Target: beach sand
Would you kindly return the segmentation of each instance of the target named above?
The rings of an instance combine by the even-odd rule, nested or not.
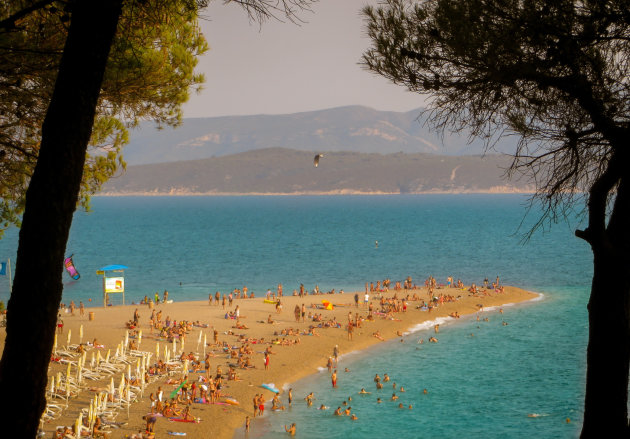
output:
[[[163,319],[197,321],[208,324],[208,328],[194,327],[185,339],[185,352],[194,352],[203,357],[203,342],[198,346],[199,332],[206,334],[208,343],[212,344],[214,328],[219,332],[219,342],[227,341],[231,346],[240,346],[238,335],[265,340],[265,344],[253,344],[252,363],[256,369],[237,369],[238,381],[223,381],[222,393],[229,395],[239,401],[240,405],[221,405],[193,404],[191,414],[201,419],[200,423],[169,422],[166,418],[159,417],[155,427],[156,438],[166,438],[168,431],[186,432],[188,437],[201,438],[231,438],[236,428],[243,428],[246,415],[253,419],[253,396],[262,392],[269,403],[274,393],[261,387],[261,383],[274,383],[278,389],[326,366],[327,360],[337,344],[342,355],[350,352],[367,348],[382,341],[372,335],[377,330],[385,340],[394,338],[420,323],[457,312],[462,316],[477,313],[481,303],[485,308],[536,299],[536,294],[514,287],[505,287],[505,292],[473,296],[466,290],[452,288],[437,289],[435,293],[459,297],[456,301],[444,303],[430,312],[417,309],[419,301],[409,301],[407,311],[394,314],[395,321],[378,316],[372,321],[365,321],[353,332],[353,340],[348,340],[347,325],[349,311],[366,318],[368,310],[363,304],[364,292],[359,292],[359,308],[354,305],[354,293],[310,295],[304,297],[282,296],[282,313],[276,313],[274,304],[264,303],[261,297],[250,299],[235,299],[232,307],[226,310],[220,305],[209,305],[208,301],[178,302],[176,297],[169,297],[174,303],[156,305]],[[103,356],[109,347],[114,352],[117,346],[125,337],[125,323],[132,319],[136,307],[140,314],[140,328],[143,332],[140,350],[155,353],[156,336],[151,334],[148,321],[152,310],[146,305],[85,308],[85,316],[80,316],[78,308],[73,316],[63,313],[64,332],[58,336],[58,347],[65,346],[68,330],[72,331],[71,345],[79,342],[79,327],[83,326],[83,343],[96,339],[106,347],[100,350]],[[128,422],[121,428],[112,430],[110,438],[121,438],[144,429],[145,423],[141,417],[150,412],[149,395],[161,386],[167,396],[178,386],[165,384],[166,378],[161,378],[145,388],[143,397],[129,407],[129,418],[126,408],[117,415],[116,422]],[[342,328],[316,328],[317,336],[299,335],[300,343],[287,346],[268,343],[283,329],[292,328],[304,331],[311,325],[318,325],[307,318],[305,323],[295,321],[294,310],[296,305],[306,304],[307,313],[322,313],[324,320],[336,317]],[[109,376],[102,381],[85,381],[85,387],[63,412],[61,417],[44,424],[45,436],[51,438],[56,426],[72,425],[82,407],[87,408],[95,393],[86,387],[108,387],[110,380]],[[216,346],[206,346],[206,352],[214,352],[211,362],[211,372],[215,373],[218,365],[226,375],[229,363],[237,363]],[[391,291],[380,294],[386,298],[417,295],[426,301],[429,295],[424,287],[416,290]],[[234,309],[237,304],[240,309],[241,322],[250,329],[235,329],[235,320],[225,318],[226,312]],[[273,346],[269,370],[264,369],[262,352],[268,346]],[[67,366],[51,362],[49,376],[66,371]],[[317,309],[311,306],[321,305],[323,299],[338,305],[333,310]],[[380,308],[375,293],[371,293],[370,298],[376,311]],[[5,331],[0,331],[0,343],[3,347]],[[161,357],[167,343],[160,340]],[[117,386],[121,378],[119,373],[113,376]],[[188,378],[197,379],[198,373],[190,373]],[[286,396],[281,392],[281,402],[286,405]],[[266,323],[270,314],[275,323]],[[89,312],[94,313],[94,320],[89,320]],[[86,354],[89,362],[93,349]],[[304,395],[293,395],[298,401]],[[292,341],[297,336],[286,336]]]

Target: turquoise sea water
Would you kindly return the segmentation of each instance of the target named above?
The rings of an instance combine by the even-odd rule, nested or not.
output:
[[[412,195],[406,196],[272,197],[144,197],[94,198],[92,211],[76,213],[67,249],[82,276],[77,282],[64,275],[64,301],[102,303],[101,280],[94,272],[104,265],[125,264],[126,299],[132,302],[166,289],[174,300],[204,300],[213,291],[225,292],[245,285],[259,295],[281,282],[287,292],[303,283],[307,288],[361,290],[365,282],[387,278],[398,280],[410,275],[419,282],[431,274],[443,282],[449,274],[468,283],[501,277],[502,282],[545,294],[541,301],[487,312],[488,322],[467,318],[442,325],[438,344],[417,344],[418,339],[428,338],[428,330],[419,328],[400,342],[384,343],[368,352],[343,356],[341,365],[352,371],[340,374],[338,389],[331,390],[328,374],[322,373],[292,385],[297,403],[286,413],[271,413],[252,425],[251,437],[278,437],[286,423],[297,422],[299,437],[380,437],[393,434],[400,438],[501,437],[577,437],[581,421],[587,333],[586,305],[592,273],[590,249],[572,234],[574,225],[558,224],[546,233],[538,232],[524,245],[520,236],[537,216],[532,212],[520,233],[517,229],[526,212],[526,198],[521,195]],[[408,390],[398,400],[414,409],[398,409],[387,387],[376,396],[372,377],[385,372]],[[0,257],[14,259],[18,234],[12,229],[0,242]],[[333,416],[331,411],[350,395],[358,421]],[[316,391],[316,405],[332,406],[328,412],[306,408],[301,399],[310,391]],[[0,300],[7,300],[7,284],[0,278]],[[362,386],[374,393],[361,398],[356,393]],[[375,397],[381,396],[384,402],[376,405]],[[542,415],[535,418],[528,417],[529,412]]]

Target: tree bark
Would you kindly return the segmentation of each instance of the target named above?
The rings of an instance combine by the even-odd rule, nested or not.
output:
[[[121,12],[121,0],[81,0],[73,3],[71,22],[53,93],[42,128],[42,140],[38,160],[26,194],[25,210],[20,233],[13,290],[8,304],[6,341],[0,365],[0,386],[5,396],[0,399],[0,423],[10,426],[13,437],[34,438],[46,403],[45,394],[48,367],[56,328],[57,315],[62,293],[62,265],[73,214],[76,208],[87,148],[92,129],[96,107],[107,59]]]
[[[603,433],[610,438],[630,438],[630,430],[628,424],[628,384],[630,365],[630,280],[626,273],[630,266],[630,195],[628,185],[629,180],[624,178],[618,187],[615,201],[608,225],[603,236],[595,237],[590,242],[594,257],[594,271],[591,294],[588,306],[589,316],[589,341],[587,351],[587,370],[584,420],[581,438],[600,438]]]

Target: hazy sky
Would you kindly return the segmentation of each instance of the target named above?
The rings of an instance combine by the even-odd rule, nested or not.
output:
[[[391,84],[386,79],[364,70],[358,64],[364,51],[369,45],[360,11],[365,4],[376,4],[377,0],[322,0],[313,6],[313,12],[301,14],[305,22],[300,26],[287,22],[267,21],[261,28],[255,23],[250,24],[246,13],[236,5],[224,5],[221,0],[214,0],[203,13],[206,19],[201,21],[202,30],[211,48],[199,61],[198,70],[206,74],[206,85],[200,95],[193,95],[185,107],[184,117],[204,117],[253,114],[283,114],[349,105],[364,105],[380,110],[406,111],[423,106],[422,96],[408,92],[405,88]]]

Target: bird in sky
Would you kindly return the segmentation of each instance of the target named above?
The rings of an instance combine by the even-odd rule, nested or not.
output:
[[[324,154],[316,154],[314,158],[314,166],[317,167],[318,167],[320,158],[324,157]]]

